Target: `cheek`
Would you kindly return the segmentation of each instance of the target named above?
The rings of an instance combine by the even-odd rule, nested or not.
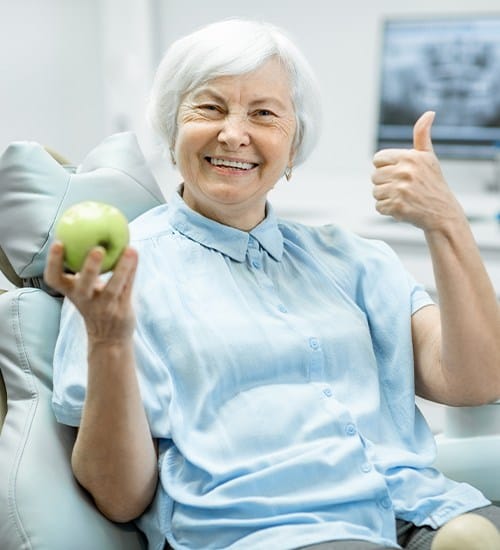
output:
[[[206,141],[202,132],[192,128],[182,128],[178,131],[175,148],[175,154],[178,164],[193,163],[198,160],[198,158]]]
[[[291,137],[281,134],[272,139],[268,139],[266,148],[268,153],[268,159],[274,159],[276,165],[284,164],[284,165],[288,164],[292,154],[293,139]]]
[[[181,141],[179,141],[175,151],[176,161],[176,167],[182,178],[185,184],[198,180],[200,169],[198,157],[192,150],[185,147]]]
[[[268,148],[273,151],[274,155],[278,155],[288,163],[292,155],[293,144],[295,135],[295,122],[290,120],[278,125],[273,128],[273,133],[268,135]]]

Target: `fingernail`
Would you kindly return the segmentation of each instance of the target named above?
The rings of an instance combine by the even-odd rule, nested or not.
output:
[[[90,252],[92,258],[96,260],[100,260],[105,256],[106,252],[104,248],[100,246],[93,248]]]
[[[123,255],[126,259],[130,259],[134,258],[135,253],[134,252],[132,249],[128,248],[126,248],[123,253]]]

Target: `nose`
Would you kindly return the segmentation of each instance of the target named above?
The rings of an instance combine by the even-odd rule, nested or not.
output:
[[[244,147],[250,143],[250,136],[248,130],[248,122],[245,116],[233,114],[235,115],[229,115],[224,119],[222,127],[218,135],[218,141],[225,146],[228,151],[237,151],[240,147]]]

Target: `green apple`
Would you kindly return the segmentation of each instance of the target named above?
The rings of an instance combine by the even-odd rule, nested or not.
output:
[[[128,220],[120,210],[113,206],[105,203],[93,201],[85,201],[73,205],[62,214],[57,223],[54,236],[64,244],[64,263],[66,268],[75,273],[81,270],[86,257],[90,250],[96,247],[103,247],[105,254],[101,268],[101,273],[112,270],[129,241]]]

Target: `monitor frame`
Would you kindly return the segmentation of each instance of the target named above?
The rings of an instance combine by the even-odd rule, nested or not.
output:
[[[382,22],[378,61],[379,79],[375,144],[377,149],[397,147],[412,147],[412,128],[419,115],[428,110],[434,110],[436,114],[432,134],[436,154],[443,159],[468,160],[491,160],[498,154],[500,147],[500,12],[495,14],[477,13],[452,15],[402,16],[387,16]]]

